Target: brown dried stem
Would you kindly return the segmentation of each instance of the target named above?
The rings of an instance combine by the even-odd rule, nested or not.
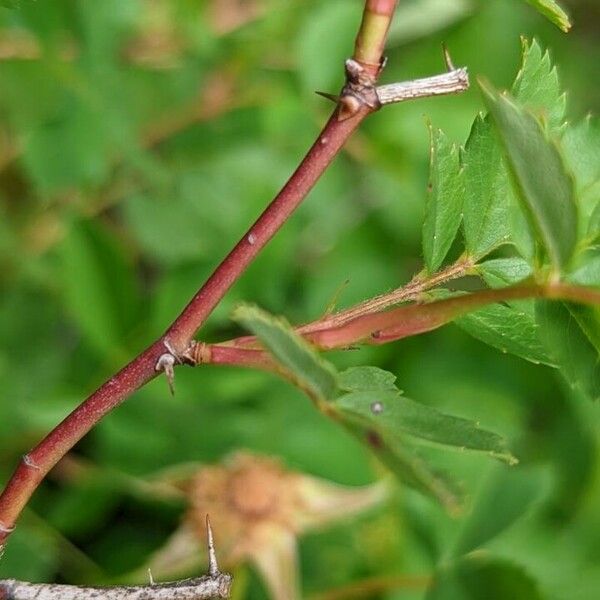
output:
[[[155,584],[149,571],[150,584],[143,586],[124,586],[88,587],[57,584],[36,584],[11,580],[0,581],[0,600],[93,600],[99,598],[106,600],[206,600],[220,598],[229,598],[232,581],[231,575],[227,573],[221,573],[218,567],[213,540],[212,529],[207,515],[206,521],[209,559],[208,574],[201,577],[166,583]]]

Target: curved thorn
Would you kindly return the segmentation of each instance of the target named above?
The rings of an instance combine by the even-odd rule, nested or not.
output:
[[[170,353],[165,353],[160,356],[155,366],[155,370],[158,372],[164,372],[168,383],[171,394],[174,395],[174,377],[175,379],[174,366],[177,361],[176,357]]]

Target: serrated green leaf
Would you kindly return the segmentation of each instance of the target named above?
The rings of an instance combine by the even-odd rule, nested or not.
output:
[[[532,314],[522,311],[517,308],[500,304],[496,304],[456,319],[456,324],[472,336],[506,353],[513,354],[537,364],[555,365],[539,338],[538,327]]]
[[[339,385],[340,389],[349,392],[374,391],[379,390],[384,391],[391,390],[398,391],[395,384],[396,376],[392,373],[376,367],[368,366],[364,367],[353,367],[346,370],[339,374]]]
[[[561,146],[564,151],[565,160],[570,171],[575,177],[576,188],[580,209],[582,230],[587,232],[590,242],[595,241],[600,234],[600,120],[590,116],[574,125],[568,125],[561,139]]]
[[[536,314],[540,329],[540,336],[548,351],[556,361],[562,374],[572,387],[592,400],[600,399],[600,358],[598,350],[591,342],[589,338],[581,328],[577,320],[564,302],[536,301]]]
[[[512,173],[519,197],[526,210],[532,225],[556,270],[561,270],[569,263],[577,241],[577,217],[573,181],[567,174],[561,157],[556,146],[548,140],[541,127],[532,114],[516,105],[508,96],[500,94],[486,84],[481,83],[484,98],[496,125],[506,153],[506,159]]]
[[[511,193],[509,201],[509,216],[510,222],[511,240],[519,254],[531,264],[535,263],[537,250],[535,236],[523,206],[520,200],[515,193]]]
[[[477,265],[477,271],[489,286],[495,288],[503,287],[507,285],[513,285],[531,276],[532,272],[531,266],[522,258],[515,257],[513,258],[502,258],[489,260]]]
[[[578,189],[585,190],[600,180],[600,118],[589,116],[576,124],[568,126],[561,139],[561,146],[564,151],[564,155],[571,171],[575,177]]]
[[[557,70],[552,62],[548,51],[543,51],[537,40],[530,42],[526,38],[522,38],[522,63],[512,88],[512,94],[519,104],[528,109],[548,125],[550,131],[557,131],[564,123],[566,112],[566,95],[562,90]]]
[[[516,355],[532,362],[553,365],[552,360],[539,338],[538,329],[535,319],[532,301],[526,300],[492,305],[457,319],[456,324],[472,336],[504,352]],[[477,266],[477,270],[486,283],[493,288],[500,288],[517,283],[529,277],[532,271],[528,263],[520,258],[507,258],[487,261]]]
[[[479,259],[510,239],[508,208],[509,196],[512,192],[508,174],[503,162],[501,150],[489,118],[478,116],[473,125],[464,153],[464,182],[465,188],[463,225],[465,236],[466,249],[473,258]]]
[[[275,317],[255,306],[247,305],[242,305],[235,309],[232,318],[242,325],[256,336],[296,383],[314,397],[326,400],[334,398],[338,390],[337,372],[331,364],[323,359],[303,338],[296,334],[286,320],[280,317]]]
[[[527,0],[527,2],[538,10],[542,14],[548,18],[552,22],[559,27],[562,31],[567,32],[570,30],[572,25],[569,17],[565,10],[554,0]]]
[[[460,225],[464,192],[464,175],[460,163],[460,152],[456,144],[451,143],[442,131],[431,129],[431,151],[430,186],[426,202],[423,230],[423,251],[426,265],[429,272],[434,272],[440,267],[454,240]]]
[[[520,567],[504,559],[493,558],[488,556],[473,555],[465,558],[441,569],[435,576],[425,598],[431,600],[544,600],[536,582]]]
[[[505,440],[496,434],[479,428],[478,424],[472,421],[444,414],[431,407],[419,403],[400,395],[397,390],[377,390],[349,393],[338,398],[334,404],[343,414],[369,422],[380,432],[385,432],[387,436],[393,434],[400,434],[415,444],[430,446],[439,446],[449,449],[482,453],[512,464],[517,461],[507,448]]]

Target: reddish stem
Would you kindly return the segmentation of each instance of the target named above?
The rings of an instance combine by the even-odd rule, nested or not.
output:
[[[413,304],[378,312],[365,312],[348,319],[337,321],[331,317],[325,326],[321,320],[298,328],[295,330],[318,349],[323,351],[347,348],[358,343],[379,345],[434,330],[461,316],[493,303],[536,298],[567,301],[590,305],[600,305],[600,290],[592,288],[559,283],[547,284],[526,284],[497,289],[488,289],[446,299],[423,304]],[[273,371],[277,370],[270,361],[255,337],[246,336],[208,347],[208,363],[247,366]],[[351,313],[352,309],[339,314]]]
[[[355,117],[342,121],[338,120],[336,110],[298,168],[278,195],[209,278],[169,329],[165,336],[176,352],[184,352],[192,338],[231,286],[235,282],[261,250],[272,238],[310,191],[324,171],[359,124],[371,111],[365,106]]]
[[[158,341],[141,354],[112,378],[106,382],[79,406],[28,454],[24,456],[0,497],[0,545],[12,531],[15,521],[40,482],[48,472],[60,459],[75,444],[107,413],[156,375],[155,366],[159,356],[166,351],[162,343]]]

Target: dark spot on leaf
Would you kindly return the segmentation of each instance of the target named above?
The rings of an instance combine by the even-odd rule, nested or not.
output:
[[[367,442],[372,448],[377,449],[381,449],[383,446],[383,442],[379,434],[372,430],[368,430],[366,434],[366,438]]]

